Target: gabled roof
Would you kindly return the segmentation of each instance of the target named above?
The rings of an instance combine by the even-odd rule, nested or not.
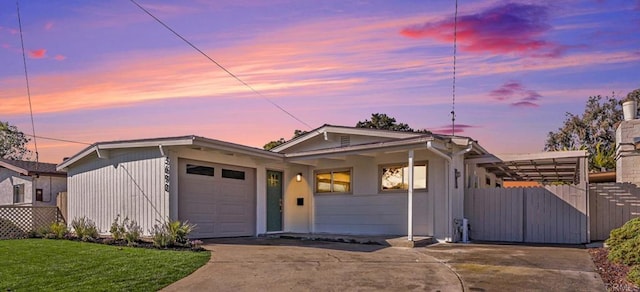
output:
[[[321,135],[324,135],[328,133],[344,134],[368,136],[387,138],[399,139],[423,136],[425,135],[424,133],[406,132],[376,129],[340,126],[325,124],[325,125],[310,131],[283,144],[271,149],[272,152],[280,152],[300,143]]]
[[[37,174],[38,175],[65,176],[66,176],[66,172],[62,171],[58,171],[56,168],[56,164],[31,161],[15,160],[0,159],[0,167],[3,167],[19,173],[22,175],[28,176]]]
[[[177,146],[194,146],[232,152],[257,157],[268,159],[281,160],[285,157],[281,154],[275,153],[261,149],[223,141],[198,136],[192,135],[187,136],[169,137],[142,139],[101,142],[95,143],[66,160],[57,166],[59,170],[64,169],[85,157],[95,152],[100,158],[101,150],[124,149],[130,148],[157,147],[162,151],[162,147]]]

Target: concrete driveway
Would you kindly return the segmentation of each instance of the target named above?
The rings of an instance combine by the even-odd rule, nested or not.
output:
[[[369,291],[503,291],[526,290],[562,291],[604,291],[604,287],[585,249],[473,244],[438,244],[423,248],[403,248],[356,244],[269,238],[245,238],[241,239],[222,239],[206,241],[205,247],[213,252],[210,262],[189,276],[165,288],[164,291],[284,291]]]

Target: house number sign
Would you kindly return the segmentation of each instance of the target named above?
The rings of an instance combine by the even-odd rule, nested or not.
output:
[[[164,190],[167,192],[169,192],[170,180],[170,161],[169,157],[165,157],[164,170]]]

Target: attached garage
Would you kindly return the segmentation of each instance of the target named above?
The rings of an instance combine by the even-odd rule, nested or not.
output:
[[[195,160],[179,159],[178,190],[178,216],[180,220],[186,220],[198,226],[191,236],[198,238],[229,237],[238,236],[252,236],[256,234],[256,169]]]

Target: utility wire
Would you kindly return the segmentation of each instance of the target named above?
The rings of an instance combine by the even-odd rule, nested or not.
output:
[[[17,0],[16,3],[17,12],[19,27],[21,44],[25,76],[27,93],[28,97],[29,105],[30,117],[32,129],[34,140],[35,151],[36,161],[36,171],[38,168],[39,156],[37,144],[37,138],[35,130],[35,125],[33,116],[32,103],[31,98],[29,81],[27,67],[25,49],[23,37],[23,33],[20,14],[19,5],[19,1]]]
[[[29,134],[24,133],[19,131],[13,131],[9,129],[5,128],[2,128],[1,131],[3,131],[7,132],[11,134],[21,133],[25,136],[42,139],[47,140],[49,140],[63,142],[78,144],[89,145],[93,145],[90,143],[82,142],[64,139],[47,137],[43,136],[37,136]]]
[[[170,27],[161,20],[155,16],[149,11],[143,7],[134,0],[129,0],[134,4],[151,17],[175,35],[186,43],[228,74],[253,92],[267,101],[280,110],[288,115],[292,118],[311,129],[314,128],[282,107],[265,96],[258,91],[250,85],[209,56],[204,52],[192,43]]]
[[[457,29],[458,7],[458,1],[456,0],[455,3],[454,29],[454,33],[453,56],[453,74],[452,97],[452,109],[451,113],[452,117],[452,136],[455,136],[455,108],[456,86],[456,65],[457,43]]]

